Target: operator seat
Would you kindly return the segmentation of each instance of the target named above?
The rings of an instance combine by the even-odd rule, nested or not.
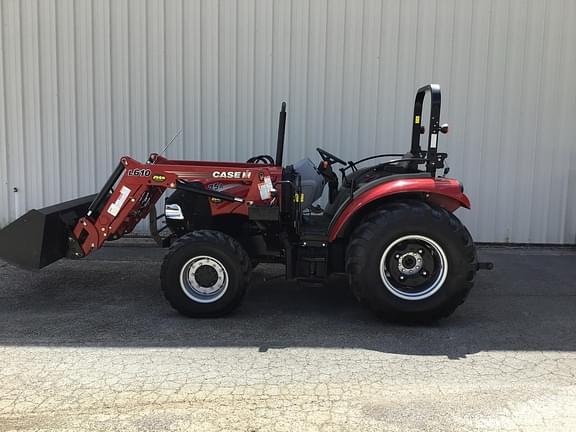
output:
[[[326,183],[326,179],[323,175],[319,173],[314,163],[309,158],[305,158],[293,164],[293,169],[300,177],[301,186],[304,196],[304,200],[302,204],[302,210],[310,208],[314,202],[318,200],[322,196]]]

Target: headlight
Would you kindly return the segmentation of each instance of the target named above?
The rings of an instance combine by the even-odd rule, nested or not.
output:
[[[166,204],[165,207],[165,218],[168,219],[180,220],[184,220],[184,216],[182,212],[181,207],[177,204]]]

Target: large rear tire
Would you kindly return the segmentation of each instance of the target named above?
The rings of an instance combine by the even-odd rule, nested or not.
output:
[[[477,262],[475,248],[469,232],[455,216],[444,209],[416,200],[407,200],[392,203],[380,210],[369,215],[352,234],[347,250],[346,267],[354,293],[360,301],[386,320],[408,322],[425,323],[449,316],[466,298],[474,283]]]
[[[245,293],[250,277],[251,266],[249,257],[241,245],[233,238],[219,231],[203,230],[198,230],[185,235],[174,242],[164,260],[161,270],[161,287],[166,298],[173,308],[186,316],[195,317],[212,317],[221,316],[229,313],[239,305]]]

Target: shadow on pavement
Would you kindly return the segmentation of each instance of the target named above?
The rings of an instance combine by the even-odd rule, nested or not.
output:
[[[332,279],[324,286],[307,286],[278,279],[262,283],[265,277],[281,273],[282,267],[260,266],[255,273],[255,279],[241,307],[227,318],[198,320],[181,317],[169,307],[161,295],[158,278],[161,256],[157,250],[140,248],[106,248],[93,259],[81,261],[62,261],[39,272],[28,272],[0,263],[0,345],[43,346],[180,347],[253,347],[263,352],[288,347],[360,348],[398,354],[441,355],[456,359],[481,351],[576,351],[576,253],[572,251],[481,249],[481,259],[494,261],[495,271],[479,273],[477,284],[467,302],[450,318],[428,327],[403,326],[382,322],[358,305],[342,279]]]

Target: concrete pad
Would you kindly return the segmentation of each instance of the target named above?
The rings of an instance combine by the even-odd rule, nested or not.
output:
[[[336,278],[323,286],[308,286],[280,280],[263,280],[282,273],[281,266],[258,266],[254,282],[241,308],[228,318],[195,320],[181,317],[168,306],[160,293],[158,274],[163,252],[144,243],[121,247],[109,247],[82,261],[61,261],[39,272],[28,272],[0,263],[0,430],[233,430],[250,431],[335,430],[374,431],[471,430],[550,431],[576,428],[576,251],[563,249],[533,249],[481,248],[481,259],[495,262],[493,272],[481,272],[469,300],[450,318],[430,327],[392,325],[380,321],[357,305],[343,280]]]

